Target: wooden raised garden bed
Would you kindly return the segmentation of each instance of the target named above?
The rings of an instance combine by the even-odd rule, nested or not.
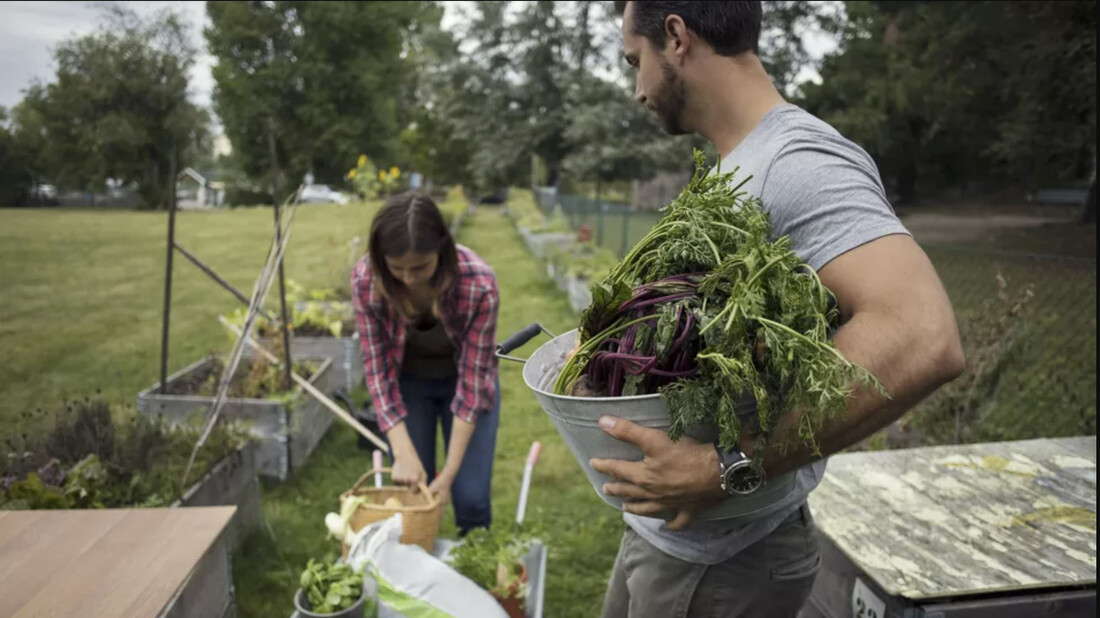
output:
[[[296,387],[292,393],[280,399],[228,398],[221,411],[226,419],[246,422],[257,441],[257,469],[261,475],[284,481],[306,462],[333,422],[332,414],[300,388]],[[221,366],[215,357],[206,357],[175,373],[167,381],[165,392],[156,384],[138,393],[137,407],[140,413],[163,418],[177,424],[197,412],[205,413],[212,406],[214,397],[194,394]],[[328,358],[302,359],[318,365],[309,378],[310,383],[323,393],[331,393],[333,384],[332,360]]]
[[[256,443],[249,443],[220,461],[184,493],[182,497],[173,503],[172,507],[200,507],[229,505],[237,507],[227,530],[229,548],[236,550],[252,530],[258,528],[262,520],[262,509],[257,474]]]

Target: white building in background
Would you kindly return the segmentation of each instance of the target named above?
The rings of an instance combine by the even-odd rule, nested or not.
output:
[[[206,170],[201,171],[188,167],[180,172],[177,177],[177,205],[180,209],[222,207],[225,203],[226,183],[218,177],[215,172]]]

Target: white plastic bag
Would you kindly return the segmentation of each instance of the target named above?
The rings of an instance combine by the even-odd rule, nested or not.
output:
[[[401,544],[402,520],[399,514],[365,527],[358,532],[350,544],[347,561],[355,570],[365,567],[364,572],[376,581],[379,618],[507,618],[507,614],[492,595],[419,546]]]

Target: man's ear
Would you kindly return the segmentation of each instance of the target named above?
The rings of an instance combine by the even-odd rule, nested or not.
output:
[[[666,50],[669,50],[674,58],[681,62],[685,59],[687,54],[690,49],[692,41],[692,34],[689,30],[681,17],[675,14],[671,14],[666,18],[664,26],[666,33]]]

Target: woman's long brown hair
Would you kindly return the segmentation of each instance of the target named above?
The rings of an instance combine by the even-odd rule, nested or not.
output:
[[[455,242],[441,213],[434,201],[427,195],[411,191],[391,197],[376,214],[372,221],[369,242],[370,263],[375,280],[381,282],[380,290],[383,297],[399,314],[410,320],[415,317],[415,311],[405,285],[394,277],[385,263],[385,257],[398,258],[411,252],[421,254],[434,253],[438,254],[438,266],[430,281],[434,294],[432,313],[438,320],[440,316],[440,301],[442,295],[458,277],[458,262]]]

